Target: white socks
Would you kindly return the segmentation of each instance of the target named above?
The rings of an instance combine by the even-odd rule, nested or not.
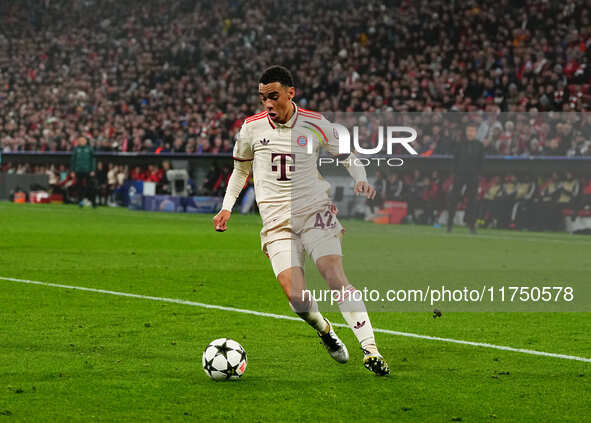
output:
[[[318,305],[313,299],[305,308],[301,304],[299,307],[306,309],[306,307],[308,311],[303,311],[300,309],[298,310],[290,301],[290,306],[294,312],[311,326],[318,332],[322,334],[327,333],[329,329],[328,324],[322,315],[318,310]]]
[[[328,332],[328,324],[321,314],[322,313],[316,312],[297,312],[298,316],[300,317],[321,334],[324,334]]]
[[[351,284],[342,291],[342,298],[339,298],[339,307],[343,317],[360,343],[362,348],[372,354],[378,354],[378,350],[376,345],[372,326],[363,300],[359,294],[355,294],[356,290]]]
[[[339,307],[343,317],[355,335],[364,350],[371,354],[379,354],[375,340],[372,326],[363,300],[359,294],[355,294],[356,290],[353,286],[349,285],[339,294],[343,294],[339,301]],[[290,303],[291,308],[295,311],[297,315],[305,321],[318,332],[322,334],[328,332],[329,328],[328,324],[322,315],[318,310],[318,304],[313,300],[306,308],[310,311],[305,311],[298,310]]]

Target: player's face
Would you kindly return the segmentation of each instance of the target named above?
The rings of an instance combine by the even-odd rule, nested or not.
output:
[[[288,121],[293,111],[292,106],[292,100],[295,94],[295,90],[294,87],[287,87],[278,82],[274,82],[267,84],[259,84],[259,94],[262,104],[272,120],[280,123],[284,123]]]

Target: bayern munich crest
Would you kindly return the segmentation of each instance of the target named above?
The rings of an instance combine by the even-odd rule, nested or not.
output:
[[[307,137],[303,135],[299,135],[296,141],[299,146],[304,147],[307,145],[308,141]]]

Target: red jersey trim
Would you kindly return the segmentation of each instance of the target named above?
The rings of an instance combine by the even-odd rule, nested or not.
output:
[[[322,119],[321,115],[317,114],[314,113],[314,114],[300,110],[300,112],[302,115],[303,116],[314,119],[320,120]]]
[[[293,122],[291,126],[289,127],[292,128],[295,126],[295,125],[300,114],[298,110],[297,109],[296,107],[294,122],[293,120]]]
[[[237,161],[244,162],[248,161],[252,161],[254,159],[246,159],[240,158],[233,156],[233,159]]]
[[[263,115],[249,120],[245,120],[245,122],[243,123],[248,124],[258,120],[262,119],[266,117],[266,115]]]
[[[305,113],[308,113],[312,115],[318,115],[316,116],[321,117],[321,114],[317,112],[301,108],[302,107],[298,107],[299,110]]]
[[[246,121],[247,123],[253,120],[255,120],[259,118],[265,116],[263,115],[267,114],[267,111],[263,111],[256,114],[250,116],[245,119],[245,123]]]
[[[267,113],[267,118],[269,123],[273,130],[274,128],[275,130],[276,126],[272,121],[268,114]]]

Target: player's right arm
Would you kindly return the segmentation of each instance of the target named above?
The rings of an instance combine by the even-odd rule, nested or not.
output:
[[[233,157],[234,159],[234,169],[228,183],[221,210],[213,219],[214,227],[216,231],[222,232],[227,229],[227,223],[231,216],[231,212],[236,201],[245,184],[251,168],[254,157],[249,129],[245,123],[242,127],[234,145]]]

